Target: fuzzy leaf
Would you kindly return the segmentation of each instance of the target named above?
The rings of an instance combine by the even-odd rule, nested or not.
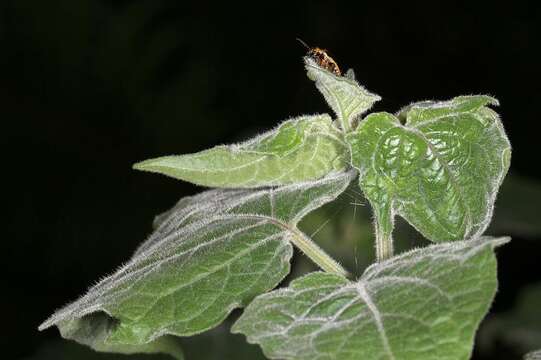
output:
[[[354,78],[354,74],[352,70],[348,71],[345,76],[338,76],[318,66],[315,61],[309,57],[305,57],[305,65],[308,77],[315,82],[317,88],[323,95],[326,101],[336,114],[341,127],[347,132],[355,128],[361,114],[365,112],[371,108],[375,102],[382,100],[379,96],[371,93],[361,86]]]
[[[319,179],[332,172],[344,170],[347,166],[350,155],[340,132],[333,124],[330,117],[325,115],[304,116],[289,120],[283,123],[276,129],[243,143],[226,146],[219,146],[193,154],[174,156],[168,156],[147,160],[134,165],[134,169],[159,173],[178,179],[209,187],[234,188],[246,188],[281,185]]]
[[[157,229],[137,250],[131,260],[112,275],[102,280],[78,300],[55,313],[40,326],[40,330],[56,325],[64,336],[91,346],[97,350],[131,352],[162,351],[155,343],[164,340],[163,335],[185,336],[199,333],[216,326],[235,308],[244,306],[257,295],[275,287],[289,272],[292,249],[290,240],[303,235],[296,227],[301,218],[314,209],[336,198],[347,186],[353,178],[354,172],[333,175],[317,181],[275,188],[256,190],[217,190],[207,191],[195,196],[181,199],[171,211],[159,218]]]
[[[494,99],[484,96],[457,97],[451,101],[422,103],[411,105],[398,116],[407,122],[403,126],[398,118],[388,113],[375,113],[366,117],[355,132],[348,135],[347,139],[351,146],[353,165],[360,170],[360,186],[373,207],[377,220],[381,220],[383,232],[391,232],[394,213],[402,216],[428,239],[438,242],[475,237],[483,233],[490,221],[497,192],[509,166],[511,149],[510,145],[497,114],[483,105],[498,103]]]
[[[352,282],[338,276],[317,272],[293,281],[289,287],[258,296],[246,309],[233,328],[233,332],[245,333],[249,342],[260,344],[266,356],[272,359],[314,360],[318,359],[365,360],[401,359],[424,360],[440,359],[447,360],[468,359],[471,353],[475,331],[489,308],[497,287],[496,264],[493,248],[508,241],[507,238],[478,238],[480,239],[434,245],[421,249],[417,249],[369,267],[358,281]]]

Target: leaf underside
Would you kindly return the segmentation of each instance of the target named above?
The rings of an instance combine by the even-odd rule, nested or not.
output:
[[[434,245],[421,249],[417,249],[369,267],[358,281],[353,282],[335,275],[323,273],[313,273],[293,281],[288,288],[276,290],[258,297],[247,307],[231,331],[245,334],[250,342],[259,344],[268,358],[275,359],[319,360],[324,359],[357,360],[410,359],[414,360],[443,359],[453,360],[470,358],[474,335],[480,321],[486,313],[493,298],[497,287],[496,264],[493,248],[509,240],[505,238],[484,238]]]
[[[241,144],[215,147],[198,153],[178,156],[168,156],[147,160],[134,165],[135,169],[159,173],[178,179],[209,187],[232,188],[247,188],[282,185],[319,179],[332,172],[342,171],[347,167],[350,156],[342,135],[334,125],[328,115],[303,116],[286,121],[275,129]]]
[[[360,186],[377,214],[392,220],[394,213],[402,216],[428,239],[437,242],[474,238],[483,233],[490,221],[497,192],[508,169],[510,160],[510,145],[497,114],[483,105],[497,104],[496,100],[485,96],[464,96],[445,102],[427,102],[414,104],[404,110],[396,117],[388,113],[374,113],[366,117],[355,132],[348,135],[347,139],[351,146],[353,165],[360,170]],[[405,120],[404,126],[399,119]]]
[[[157,218],[155,231],[137,250],[130,261],[112,275],[102,280],[78,300],[55,313],[40,326],[40,330],[56,325],[64,336],[104,351],[133,352],[171,352],[165,335],[186,336],[202,332],[218,325],[235,308],[244,306],[256,296],[275,287],[289,273],[292,248],[289,239],[297,230],[296,225],[305,214],[336,198],[347,186],[354,177],[354,172],[331,175],[321,180],[281,187],[256,190],[211,190],[192,197],[184,198],[170,211]]]

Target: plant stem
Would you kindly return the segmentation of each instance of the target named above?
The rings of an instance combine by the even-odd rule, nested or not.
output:
[[[345,134],[349,133],[351,130],[347,119],[340,118],[339,120],[341,129],[343,130],[341,131]]]
[[[394,255],[392,233],[394,226],[394,220],[391,211],[392,204],[387,204],[382,206],[374,206],[376,237],[376,257],[378,262],[388,259]]]
[[[330,273],[334,273],[345,277],[349,274],[342,266],[302,232],[296,229],[289,229],[291,232],[291,242],[323,270]]]
[[[376,233],[376,253],[377,261],[380,262],[385,260],[393,256],[393,244],[392,235],[378,229]],[[376,225],[378,228],[380,226]]]
[[[258,215],[246,215],[246,217],[250,217],[258,219],[264,219],[287,231],[290,235],[289,240],[318,266],[326,272],[337,274],[346,277],[350,274],[342,266],[302,232],[294,226],[282,222],[270,217]]]

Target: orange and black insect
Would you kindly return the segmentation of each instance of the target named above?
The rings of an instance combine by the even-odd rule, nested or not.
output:
[[[326,50],[318,47],[312,47],[308,46],[305,42],[298,38],[297,39],[308,51],[307,56],[313,59],[320,67],[325,69],[329,71],[338,76],[342,76],[341,70],[334,59],[327,54]]]

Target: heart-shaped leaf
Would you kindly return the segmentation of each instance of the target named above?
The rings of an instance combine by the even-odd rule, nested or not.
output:
[[[341,133],[333,124],[329,115],[303,116],[284,122],[276,129],[243,143],[226,146],[219,146],[198,153],[178,156],[168,156],[147,160],[134,165],[135,169],[159,173],[178,179],[209,187],[234,188],[245,188],[281,185],[319,179],[332,172],[342,171],[348,166],[349,152]]]
[[[509,166],[510,158],[510,145],[497,114],[483,105],[497,103],[494,99],[484,96],[457,97],[451,101],[421,103],[410,106],[398,116],[407,122],[403,125],[398,118],[388,113],[372,113],[364,119],[355,132],[348,134],[347,139],[351,146],[353,165],[360,170],[360,186],[373,207],[379,234],[383,237],[389,237],[393,227],[394,213],[402,216],[428,239],[437,242],[476,237],[484,232],[491,218],[496,194]]]
[[[73,339],[101,351],[134,352],[168,352],[179,356],[178,350],[170,351],[167,334],[185,336],[199,333],[216,326],[235,308],[244,306],[256,296],[274,287],[289,273],[293,242],[308,254],[316,246],[296,228],[297,223],[309,212],[335,198],[348,186],[355,174],[351,172],[331,175],[317,181],[260,190],[212,190],[182,200],[169,212],[159,218],[157,230],[137,250],[131,260],[112,275],[102,280],[78,300],[55,313],[40,326],[41,330],[56,324],[64,337]],[[331,270],[344,271],[332,259],[325,259]],[[320,260],[323,252],[315,252],[315,261]]]
[[[396,360],[468,359],[471,353],[475,331],[489,308],[497,288],[496,263],[493,248],[508,241],[507,238],[481,238],[472,240],[434,245],[421,249],[417,249],[369,267],[358,281],[353,282],[333,274],[313,273],[293,281],[288,288],[276,290],[258,297],[248,306],[233,328],[233,332],[246,334],[249,342],[259,344],[268,358],[277,359],[311,360],[315,359],[366,360]]]

